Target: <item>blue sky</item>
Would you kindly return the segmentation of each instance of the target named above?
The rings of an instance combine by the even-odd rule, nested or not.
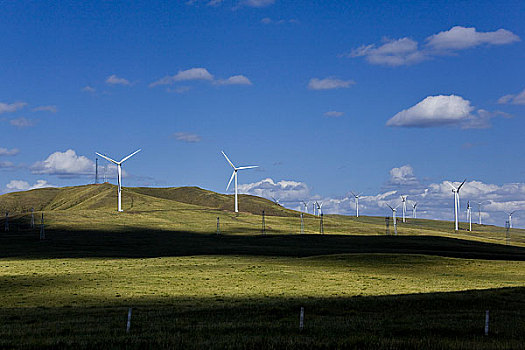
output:
[[[260,169],[241,172],[238,179],[243,192],[278,198],[290,208],[299,208],[299,199],[325,201],[325,212],[353,214],[351,190],[365,193],[362,214],[387,215],[386,203],[398,203],[401,193],[420,203],[420,216],[451,219],[453,198],[443,181],[467,181],[461,201],[487,201],[483,214],[487,222],[504,225],[506,210],[525,209],[524,114],[525,110],[524,25],[525,4],[521,1],[479,2],[436,1],[430,2],[385,2],[249,0],[200,0],[164,2],[45,2],[2,2],[0,14],[0,72],[0,124],[4,136],[0,142],[0,188],[5,192],[49,185],[61,186],[91,183],[96,150],[119,159],[141,147],[143,151],[125,163],[124,186],[198,186],[223,193],[231,171],[219,152],[223,150],[239,165],[261,165]],[[517,212],[512,223],[525,227],[525,210],[521,222]]]

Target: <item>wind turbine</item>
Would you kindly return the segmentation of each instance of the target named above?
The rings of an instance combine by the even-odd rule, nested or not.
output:
[[[512,215],[519,210],[515,210],[511,212],[504,212],[508,215],[509,221],[508,219],[509,223],[509,228],[512,228]]]
[[[314,202],[313,204],[312,202],[313,210],[313,214],[315,217],[316,213],[316,202]]]
[[[481,202],[477,202],[478,206],[478,216],[479,222],[478,220],[479,225],[482,225],[481,216],[481,205],[486,202],[489,202],[487,201],[483,201]]]
[[[469,223],[469,231],[472,231],[472,214],[470,205],[470,201],[468,201],[467,204],[467,212],[466,210],[467,216],[467,220]]]
[[[140,149],[125,157],[120,161],[118,162],[108,157],[97,152],[95,152],[97,155],[117,165],[118,183],[118,212],[122,212],[121,200],[122,182],[122,163],[129,159],[130,158],[137,153],[141,151],[141,149]]]
[[[352,194],[355,198],[356,213],[356,217],[359,217],[359,199],[362,193],[356,195],[354,192],[351,192]]]
[[[397,225],[396,216],[397,208],[400,206],[393,207],[388,204],[387,205],[392,211],[393,220],[394,228],[396,234],[397,236]]]
[[[279,205],[280,206],[281,206],[280,201],[274,197],[271,197],[275,204]]]
[[[403,219],[403,223],[405,223],[406,209],[406,203],[407,195],[403,196],[401,196],[402,202],[402,211]]]
[[[233,169],[233,172],[228,184],[226,190],[227,191],[234,177],[235,179],[235,212],[238,213],[238,185],[237,174],[238,170],[242,170],[247,169],[256,168],[259,166],[251,166],[235,167],[234,165],[223,151],[221,151],[224,156]]]
[[[459,197],[459,191],[466,181],[466,178],[457,188],[453,186],[450,182],[446,181],[452,189],[452,191],[454,195],[454,212],[455,226],[455,230],[458,231],[459,227],[458,223]]]
[[[323,203],[321,202],[322,203],[318,203],[317,201],[315,202],[317,206],[317,215],[320,216],[322,215],[322,207]]]
[[[305,213],[308,213],[308,203],[304,201],[301,201],[301,202],[304,206]]]
[[[418,204],[419,203],[415,202],[411,205],[413,206],[413,210],[412,215],[415,220],[416,217],[416,208]]]

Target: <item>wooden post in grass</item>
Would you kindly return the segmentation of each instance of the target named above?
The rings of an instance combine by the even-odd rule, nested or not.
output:
[[[265,212],[263,209],[262,214],[262,234],[265,235],[266,235],[265,219]]]
[[[34,216],[34,209],[32,206],[31,211],[31,220],[30,225],[31,229],[34,229],[35,225]]]
[[[301,228],[300,233],[303,234],[304,234],[304,222],[303,213],[300,214],[301,224]]]
[[[390,235],[390,217],[385,217],[386,233],[386,235]]]
[[[129,333],[130,329],[131,322],[132,308],[130,307],[128,311],[128,315],[127,322],[126,332]]]
[[[44,216],[43,212],[41,217],[40,234],[40,240],[45,240],[45,229],[44,220]]]
[[[488,336],[489,328],[489,310],[486,310],[485,313],[485,325],[484,332],[485,336]]]
[[[304,307],[301,307],[300,311],[299,328],[302,331],[304,327]]]
[[[217,230],[216,234],[219,235],[220,235],[220,219],[221,218],[217,217]]]
[[[321,213],[320,216],[320,233],[323,234],[324,234],[324,230],[323,217],[323,213]]]
[[[9,230],[9,224],[8,211],[6,211],[5,222],[5,231],[8,232]]]

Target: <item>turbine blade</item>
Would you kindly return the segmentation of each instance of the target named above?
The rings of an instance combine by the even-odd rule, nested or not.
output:
[[[465,184],[466,180],[466,179],[458,186],[457,191],[459,191],[461,187]]]
[[[133,156],[134,155],[141,151],[141,149],[138,149],[138,150],[129,155],[121,160],[120,163],[122,163]]]
[[[237,168],[237,170],[241,170],[246,169],[256,168],[260,166],[244,166],[242,167]]]
[[[392,210],[394,210],[394,208],[388,204],[386,205]]]
[[[118,162],[112,159],[97,152],[95,152],[97,155],[115,164],[118,164]]]
[[[457,190],[449,181],[445,181],[453,190]]]
[[[235,166],[233,164],[224,152],[225,151],[221,151],[224,156],[228,162],[231,166],[231,167],[235,169]]]
[[[230,179],[226,188],[226,191],[228,191],[230,185],[235,175],[235,169],[232,173],[232,175]]]

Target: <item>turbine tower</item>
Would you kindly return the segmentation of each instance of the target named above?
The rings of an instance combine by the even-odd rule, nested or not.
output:
[[[396,234],[397,236],[397,225],[396,216],[397,208],[400,206],[393,207],[388,204],[387,205],[392,211],[393,220],[394,228]]]
[[[416,208],[418,204],[419,203],[415,202],[411,205],[413,206],[413,210],[412,215],[415,220],[416,217]]]
[[[224,156],[233,169],[233,172],[231,177],[226,188],[226,192],[227,191],[233,179],[235,178],[235,213],[238,213],[238,179],[237,174],[238,170],[242,170],[247,169],[256,168],[259,166],[251,166],[235,167],[234,165],[223,151],[221,151]]]
[[[122,163],[129,159],[130,158],[137,153],[141,151],[141,149],[140,149],[125,157],[120,161],[118,162],[108,157],[97,152],[95,152],[97,155],[117,165],[118,185],[118,212],[122,212],[121,198],[122,184]]]
[[[403,196],[401,196],[402,202],[402,216],[403,214],[402,220],[403,218],[403,223],[405,223],[406,219],[405,220],[406,214],[406,203],[407,195]]]
[[[458,221],[459,200],[459,193],[461,188],[464,184],[466,182],[466,178],[457,188],[453,186],[450,182],[446,181],[452,189],[452,191],[454,195],[454,215],[455,225],[455,229],[457,232],[459,228]]]
[[[355,198],[356,213],[356,217],[359,217],[359,199],[362,193],[356,195],[354,192],[351,192],[352,194]]]
[[[512,215],[519,210],[515,210],[511,212],[504,212],[508,215],[509,227],[510,228],[512,228]]]

